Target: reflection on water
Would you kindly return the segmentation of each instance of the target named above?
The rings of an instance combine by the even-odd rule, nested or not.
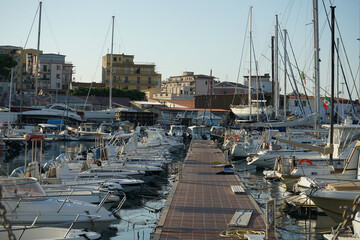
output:
[[[242,181],[250,191],[255,200],[263,211],[265,213],[266,201],[270,199],[276,199],[278,215],[277,220],[277,231],[283,239],[323,239],[321,234],[330,231],[331,227],[335,227],[337,225],[330,218],[322,213],[317,213],[310,211],[297,211],[289,207],[283,200],[283,194],[285,190],[281,181],[272,181],[272,182],[265,180],[261,171],[251,166],[248,166],[245,161],[239,160],[241,161],[236,162],[236,168],[239,172],[238,175]]]
[[[322,234],[337,225],[330,218],[322,214],[318,215],[312,212],[306,212],[301,215],[296,211],[293,211],[284,203],[282,195],[285,190],[280,181],[268,182],[263,177],[262,171],[258,171],[253,167],[248,165],[243,161],[239,161],[235,164],[239,177],[250,191],[264,213],[266,201],[272,198],[276,199],[278,212],[277,226],[277,230],[283,239],[322,239]],[[166,200],[166,196],[172,185],[168,179],[160,179],[155,185],[145,187],[153,194],[133,197],[129,196],[126,206],[121,209],[120,213],[121,219],[112,224],[112,231],[108,231],[103,239],[149,239],[159,217],[160,210],[164,205]],[[74,156],[78,153],[87,149],[93,146],[94,142],[47,142],[43,149],[41,157],[38,149],[37,152],[37,158],[46,161],[54,159],[61,153],[66,153],[70,156]],[[25,147],[18,149],[11,149],[6,152],[0,151],[1,171],[9,174],[14,168],[24,165],[25,157]],[[185,151],[184,153],[172,156],[175,163],[183,159],[185,155]],[[27,163],[35,156],[31,149],[27,149]]]

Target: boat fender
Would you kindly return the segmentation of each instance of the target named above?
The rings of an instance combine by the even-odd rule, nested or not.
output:
[[[298,162],[298,166],[299,165],[305,162],[309,164],[309,165],[313,165],[312,161],[308,159],[302,159]]]
[[[101,166],[102,164],[100,160],[96,161],[97,166]]]

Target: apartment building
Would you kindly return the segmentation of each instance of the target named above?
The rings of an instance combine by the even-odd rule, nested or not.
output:
[[[194,72],[185,72],[180,76],[173,76],[169,78],[164,82],[162,84],[162,89],[161,93],[152,95],[154,98],[163,99],[176,99],[193,100],[195,96],[198,96],[210,94],[213,90],[213,87],[215,83],[215,77],[201,74],[196,75]]]
[[[157,73],[155,69],[156,65],[152,63],[134,63],[134,55],[117,54],[113,54],[112,65],[112,88],[122,88],[142,90],[157,87],[159,87],[161,83],[161,74]],[[110,87],[110,76],[111,60],[111,56],[112,55],[108,54],[102,57],[102,83],[106,83],[106,87]]]
[[[72,76],[74,72],[73,67],[73,63],[65,61],[65,55],[55,54],[50,53],[46,54],[39,54],[38,83],[38,89],[47,92],[53,91],[55,90],[65,92],[69,90],[70,84],[72,80]],[[28,60],[29,66],[33,66],[27,70],[31,72],[35,79],[36,73],[36,68],[37,56],[28,54]],[[35,85],[35,80],[33,80],[33,81]]]

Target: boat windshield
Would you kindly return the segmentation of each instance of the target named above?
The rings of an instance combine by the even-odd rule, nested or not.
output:
[[[5,181],[1,181],[0,186],[1,186],[2,194],[2,198],[23,197],[42,197],[46,196],[46,195],[39,183],[35,180],[30,178],[25,178],[23,179],[17,178],[13,180],[10,179]]]

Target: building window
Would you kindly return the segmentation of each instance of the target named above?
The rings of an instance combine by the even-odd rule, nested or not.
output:
[[[116,62],[117,61],[117,57],[113,57],[113,61]]]
[[[116,81],[116,76],[113,76],[113,81]]]
[[[43,65],[43,71],[46,72],[47,70],[47,65]]]
[[[137,77],[137,83],[139,84],[141,80],[141,78],[139,77]]]
[[[56,74],[56,78],[59,79],[60,79],[60,74]]]
[[[56,87],[59,88],[60,88],[60,83],[56,83]]]
[[[129,81],[128,76],[125,76],[123,79],[124,84],[125,83],[128,83]]]
[[[61,70],[61,66],[59,65],[57,65],[56,68],[57,70]]]
[[[148,77],[148,84],[151,84],[151,77]]]

